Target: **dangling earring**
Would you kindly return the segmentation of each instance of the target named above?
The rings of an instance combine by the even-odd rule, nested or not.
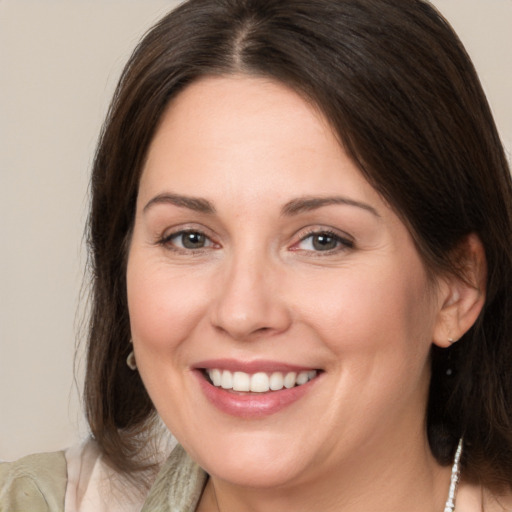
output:
[[[128,356],[127,355],[126,362],[127,366],[133,371],[135,371],[137,368],[135,357],[133,349],[132,349]],[[133,343],[132,339],[130,339],[130,343],[132,344]]]

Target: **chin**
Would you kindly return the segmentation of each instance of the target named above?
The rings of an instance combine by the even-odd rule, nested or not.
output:
[[[209,474],[217,478],[237,486],[244,487],[260,488],[283,487],[290,483],[298,478],[297,466],[281,461],[276,457],[273,461],[266,461],[262,462],[248,461],[244,458],[237,461],[231,460],[213,461],[204,468]]]
[[[213,445],[204,445],[198,450],[188,451],[208,474],[237,486],[264,488],[284,486],[299,477],[305,464],[304,457],[304,449],[296,446],[294,442],[285,443],[278,435],[269,440],[268,435],[260,436],[256,435],[248,436],[241,435],[242,439],[229,440],[229,436],[225,443],[218,439]]]

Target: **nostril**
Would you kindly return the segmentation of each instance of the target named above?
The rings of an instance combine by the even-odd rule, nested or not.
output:
[[[231,318],[231,322],[226,321],[217,323],[214,324],[214,327],[218,332],[238,340],[251,339],[257,338],[259,336],[270,335],[273,331],[277,332],[280,330],[267,325],[259,326],[258,327],[257,322],[249,322],[245,321],[238,322]]]
[[[211,303],[211,324],[215,327],[216,331],[237,340],[246,340],[253,339],[263,336],[268,336],[286,331],[291,323],[291,315],[286,303],[280,299],[279,294],[248,289],[248,284],[242,291],[239,281],[229,282],[218,298]]]

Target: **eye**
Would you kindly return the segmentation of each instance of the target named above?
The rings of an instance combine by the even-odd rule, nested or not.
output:
[[[162,244],[173,246],[174,248],[188,250],[196,250],[215,246],[210,238],[200,231],[188,230],[173,233],[162,240]]]
[[[338,249],[349,248],[353,247],[353,242],[334,233],[327,231],[318,231],[310,234],[302,238],[296,246],[296,249],[305,251],[324,252],[333,251]]]

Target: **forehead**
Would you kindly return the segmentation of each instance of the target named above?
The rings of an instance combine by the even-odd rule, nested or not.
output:
[[[293,184],[303,183],[305,194],[307,187],[318,187],[318,193],[327,192],[334,173],[349,171],[354,179],[346,180],[346,186],[369,185],[355,165],[346,155],[330,125],[317,108],[287,86],[268,79],[243,76],[203,78],[187,87],[172,101],[164,114],[149,150],[141,181],[141,193],[151,192],[146,189],[165,184],[177,189],[194,187],[196,191],[211,192],[211,182],[239,188],[250,179],[253,182],[270,181],[278,188],[291,191]]]

